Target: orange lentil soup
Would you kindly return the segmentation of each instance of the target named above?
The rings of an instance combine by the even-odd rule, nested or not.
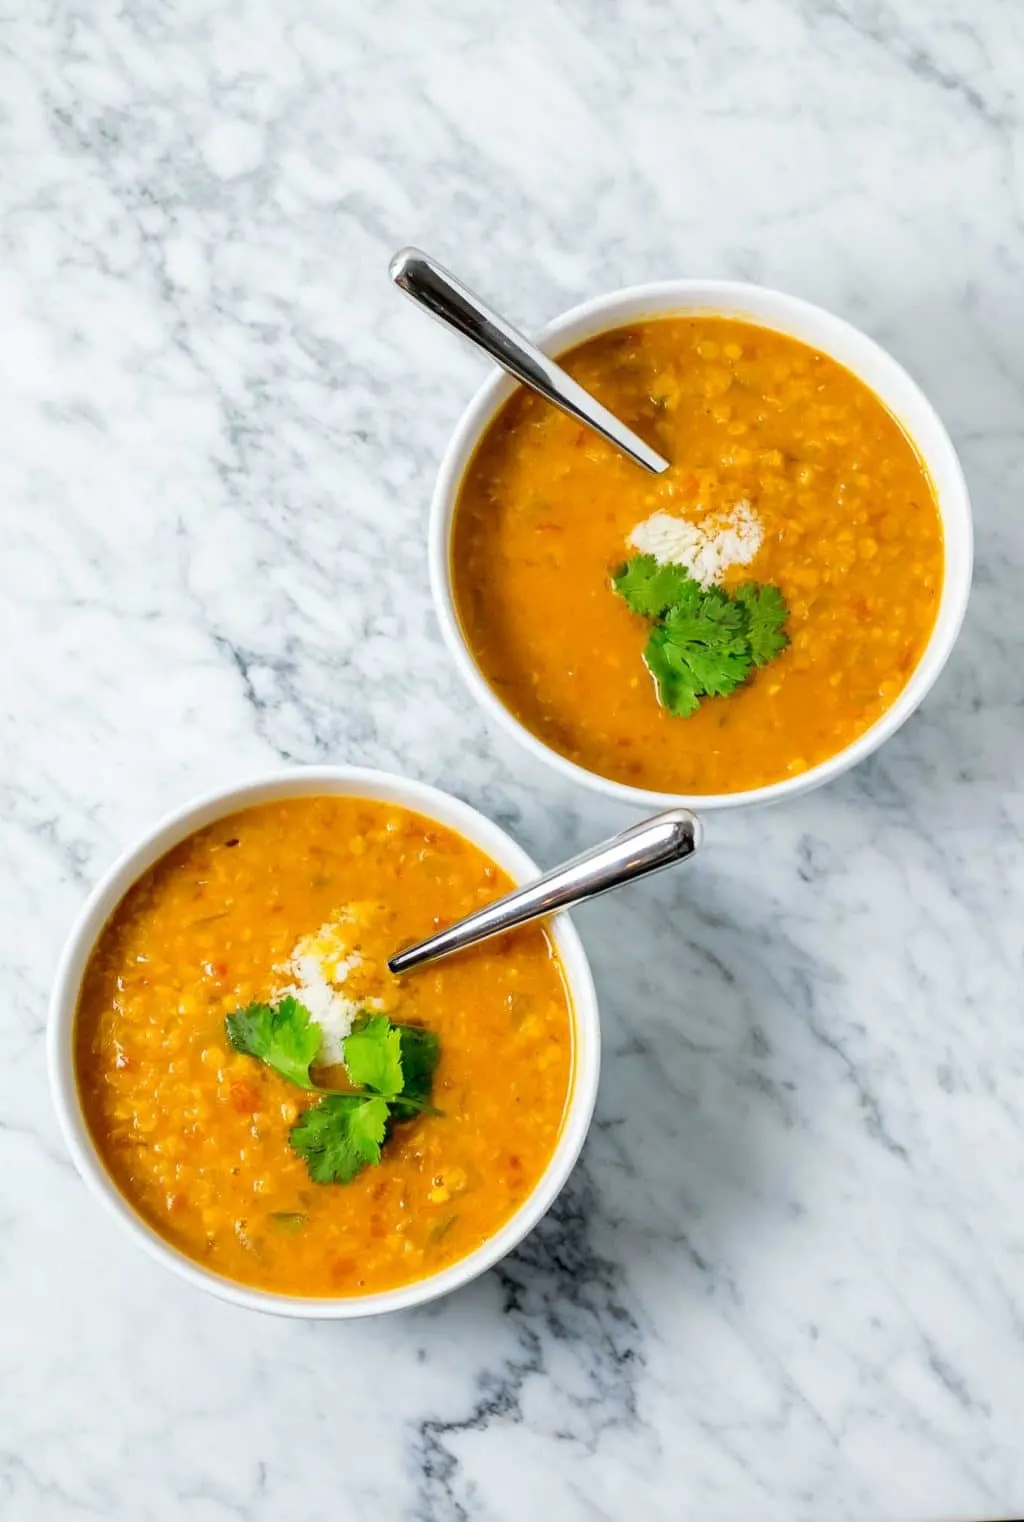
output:
[[[453,832],[400,807],[345,796],[290,799],[248,809],[196,833],[162,859],[126,896],[106,926],[91,956],[80,999],[76,1037],[77,1081],[91,1132],[120,1191],[159,1233],[197,1262],[233,1280],[289,1295],[354,1296],[401,1286],[436,1273],[489,1240],[533,1190],[553,1155],[573,1073],[572,1017],[559,963],[543,930],[536,926],[396,980],[384,964],[396,948],[506,892],[510,881],[480,850]],[[331,923],[349,926],[353,937],[346,995],[374,1002],[403,1024],[424,1024],[441,1039],[432,1101],[443,1113],[394,1124],[379,1162],[347,1184],[315,1184],[289,1142],[290,1129],[313,1097],[226,1043],[224,1016],[243,1005],[275,995],[296,943]]]
[[[933,491],[915,447],[875,394],[844,367],[789,337],[749,323],[714,317],[648,320],[602,334],[562,359],[575,377],[674,463],[662,477],[649,476],[592,433],[525,390],[516,391],[491,424],[465,474],[453,527],[452,566],[456,602],[465,637],[485,678],[515,717],[544,742],[590,771],[639,787],[685,793],[738,792],[777,782],[836,755],[873,724],[899,694],[924,651],[935,620],[943,579],[943,531]],[[700,525],[745,500],[764,531],[755,559],[724,574],[724,587],[748,580],[779,585],[788,603],[791,646],[732,695],[704,702],[692,718],[676,718],[662,709],[641,657],[648,628],[611,589],[610,575],[631,553],[626,540],[638,524],[661,511]]]

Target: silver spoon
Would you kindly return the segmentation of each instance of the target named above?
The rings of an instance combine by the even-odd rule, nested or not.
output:
[[[589,426],[647,470],[660,475],[670,464],[583,388],[572,377],[438,263],[418,249],[410,247],[400,250],[390,262],[391,279],[411,298],[447,326],[462,334],[514,377],[581,422]]]
[[[702,840],[700,820],[687,809],[678,806],[637,824],[466,917],[429,938],[397,953],[387,965],[397,975],[533,920],[573,906],[692,857]]]

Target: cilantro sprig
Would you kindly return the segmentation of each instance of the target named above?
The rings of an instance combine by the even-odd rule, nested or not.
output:
[[[770,584],[745,583],[735,590],[735,598],[746,610],[748,617],[748,638],[755,666],[762,666],[782,652],[790,641],[784,629],[788,611],[783,595],[777,586]]]
[[[753,670],[777,656],[790,643],[784,627],[789,612],[779,587],[748,582],[730,594],[716,586],[703,587],[682,564],[660,564],[651,554],[633,557],[613,575],[613,587],[634,612],[653,621],[643,659],[654,679],[661,704],[674,716],[687,717],[696,712],[704,698],[729,695],[750,678]]]
[[[254,1003],[227,1016],[225,1024],[228,1040],[235,1050],[257,1058],[292,1082],[306,1089],[316,1089],[310,1075],[310,1068],[320,1048],[322,1036],[321,1027],[312,1018],[307,1008],[289,995],[273,1006],[263,1003]]]
[[[291,1146],[305,1161],[310,1178],[317,1183],[348,1183],[366,1167],[378,1164],[390,1117],[389,1105],[382,1097],[334,1093],[323,1096],[318,1104],[305,1111],[290,1133]]]
[[[313,1081],[311,1070],[321,1045],[322,1029],[302,1003],[290,995],[273,1004],[253,1004],[226,1017],[226,1037],[233,1048],[260,1061],[299,1087],[320,1094],[318,1102],[306,1110],[290,1131],[290,1146],[304,1159],[310,1176],[317,1183],[348,1183],[366,1167],[380,1163],[381,1149],[393,1122],[411,1119],[422,1112],[437,1113],[430,1104],[431,1084],[440,1053],[437,1034],[419,1026],[393,1024],[388,1016],[363,1012],[342,1044],[342,1057],[353,1088],[343,1091],[323,1089]]]

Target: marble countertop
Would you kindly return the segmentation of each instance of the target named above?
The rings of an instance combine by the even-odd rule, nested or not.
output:
[[[1024,392],[1024,11],[1010,0],[713,0],[713,4],[480,1],[69,3],[12,10],[0,59],[3,721],[0,1132],[0,1514],[22,1522],[272,1522],[669,1519],[862,1522],[1006,1516],[1024,1509],[1024,1028],[1020,1008],[1024,918],[1022,715]],[[978,559],[973,606],[951,665],[917,717],[876,758],[830,788],[781,808],[712,822],[702,864],[580,914],[602,997],[607,1050],[597,1122],[573,1182],[549,1219],[513,1258],[467,1291],[416,1315],[355,1325],[285,1324],[198,1296],[145,1259],[97,1209],[66,1159],[46,1093],[43,1020],[59,945],[88,886],[138,830],[194,792],[283,762],[350,761],[401,769],[453,789],[499,819],[545,863],[609,831],[626,816],[541,770],[483,724],[444,654],[430,608],[423,548],[426,506],[440,449],[484,367],[390,290],[388,254],[419,241],[534,328],[583,296],[652,277],[708,273],[770,282],[838,310],[886,343],[930,392],[959,446],[977,507]]]

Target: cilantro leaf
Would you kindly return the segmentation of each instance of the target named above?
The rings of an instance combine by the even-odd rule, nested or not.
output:
[[[395,1026],[387,1015],[362,1012],[343,1044],[343,1057],[353,1091],[320,1090],[320,1102],[304,1112],[289,1134],[292,1147],[305,1160],[310,1177],[317,1183],[347,1183],[366,1167],[378,1163],[390,1123],[430,1111],[429,1094],[440,1051],[437,1034],[418,1026]],[[320,1049],[321,1029],[305,1006],[290,995],[274,1005],[255,1003],[228,1016],[224,1024],[232,1048],[258,1059],[306,1090],[317,1090],[309,1071]]]
[[[677,669],[684,668],[693,681],[695,690],[702,695],[725,696],[735,690],[749,675],[752,663],[749,645],[745,635],[746,619],[742,608],[720,596],[716,598],[705,594],[695,612],[672,609],[662,624],[666,639],[665,657]]]
[[[670,608],[664,616],[664,625],[688,630],[684,637],[714,641],[723,634],[744,635],[747,623],[747,614],[720,588],[714,585],[704,588],[693,582],[694,593]]]
[[[382,1097],[334,1093],[323,1096],[318,1104],[305,1111],[289,1134],[292,1147],[305,1161],[310,1178],[317,1183],[349,1183],[367,1166],[378,1164],[389,1118],[388,1104]]]
[[[400,1034],[387,1015],[363,1014],[355,1023],[351,1032],[344,1040],[342,1049],[344,1063],[351,1081],[354,1085],[369,1089],[389,1099],[397,1097],[403,1089],[403,1066]]]
[[[695,713],[703,697],[728,696],[749,678],[755,666],[763,665],[780,653],[789,642],[784,627],[788,612],[781,590],[772,585],[744,584],[731,596],[718,586],[703,587],[684,566],[673,563],[659,564],[653,555],[636,555],[613,575],[614,588],[635,612],[654,621],[643,658],[656,683],[660,703],[674,716],[687,717]]]
[[[420,1026],[394,1025],[386,1015],[371,1015],[364,1012],[343,1045],[343,1056],[352,1082],[380,1094],[390,1102],[394,1119],[409,1119],[428,1108],[433,1074],[439,1059],[439,1041],[436,1033]]]
[[[655,627],[650,634],[643,658],[656,683],[659,700],[662,706],[675,716],[688,717],[698,710],[700,703],[700,690],[687,669],[670,658],[671,641],[663,627]]]
[[[728,696],[747,680],[753,666],[746,641],[738,641],[736,648],[712,648],[696,643],[683,646],[672,645],[672,653],[685,664],[696,685],[704,696]]]
[[[632,558],[613,575],[613,584],[616,592],[623,597],[633,612],[651,618],[659,618],[675,606],[689,605],[699,599],[701,589],[699,584],[682,565],[671,563],[659,564],[653,555],[640,555]]]
[[[784,628],[788,613],[786,602],[779,588],[771,584],[759,584],[751,582],[739,586],[733,594],[735,602],[745,610],[747,617],[747,635],[754,665],[762,666],[779,654],[789,645],[789,637]]]
[[[401,1025],[396,1028],[400,1040],[403,1081],[401,1092],[391,1106],[395,1119],[408,1119],[419,1113],[429,1103],[433,1077],[440,1055],[439,1038],[435,1032],[422,1026]]]
[[[258,1058],[287,1079],[306,1089],[315,1088],[309,1070],[319,1051],[321,1043],[321,1026],[312,1019],[308,1009],[292,996],[281,999],[274,1007],[263,1003],[254,1003],[227,1016],[225,1023],[227,1039],[236,1051]]]

